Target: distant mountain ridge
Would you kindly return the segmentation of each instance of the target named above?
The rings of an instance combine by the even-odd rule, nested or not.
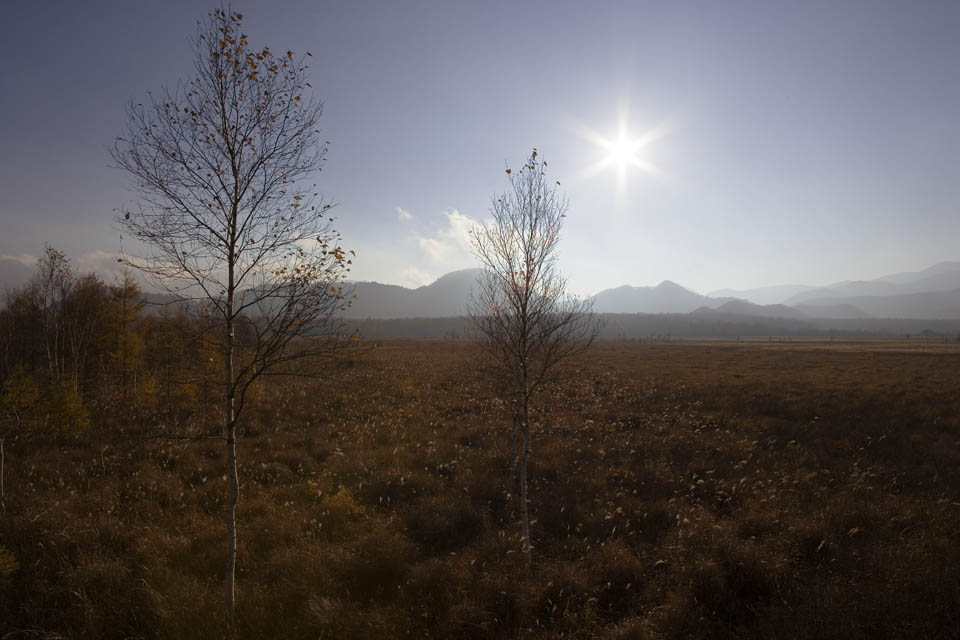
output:
[[[851,310],[848,298],[868,296],[893,296],[915,293],[952,291],[960,288],[960,261],[938,263],[922,271],[895,273],[870,280],[858,281],[845,280],[824,286],[816,286],[793,284],[772,286],[741,290],[731,289],[721,289],[708,293],[709,297],[733,297],[762,305],[781,304],[797,307],[812,304],[818,307],[848,307],[844,313],[855,311],[866,316],[866,312],[862,310]]]
[[[755,304],[745,300],[735,299],[724,303],[714,308],[703,307],[693,312],[702,315],[730,315],[749,316],[765,318],[798,319],[806,319],[812,316],[799,309],[782,304],[764,305]]]
[[[353,318],[387,319],[392,318],[429,318],[458,316],[466,313],[470,295],[481,271],[480,269],[466,269],[445,274],[432,283],[415,289],[374,282],[353,282],[348,285],[357,296],[346,316]]]
[[[917,293],[950,291],[960,289],[960,262],[942,262],[920,272],[907,272],[894,274],[866,281],[843,281],[824,287],[812,288],[798,293],[783,301],[784,304],[793,305],[819,299],[871,296],[893,296]]]
[[[942,262],[922,271],[898,273],[867,281],[843,281],[824,287],[800,285],[782,285],[742,291],[726,289],[704,296],[668,279],[655,286],[622,286],[601,291],[593,297],[595,312],[611,314],[688,314],[748,317],[790,320],[821,319],[850,320],[876,318],[931,319],[960,319],[960,262]],[[358,299],[346,315],[352,318],[390,319],[450,317],[465,314],[470,293],[480,273],[480,269],[468,269],[447,274],[430,284],[416,289],[370,282],[353,283]]]
[[[816,288],[812,286],[787,284],[789,285],[777,285],[744,290],[722,289],[707,293],[711,297],[719,297],[743,299],[753,303],[761,305],[780,304],[791,297]]]
[[[960,272],[960,262],[956,261],[944,261],[936,264],[922,271],[916,272],[903,272],[881,277],[876,279],[897,284],[905,284],[918,281],[928,277],[945,273]]]
[[[696,293],[669,280],[665,280],[655,287],[636,287],[627,285],[602,291],[593,297],[595,311],[602,313],[688,313],[702,307],[716,307],[726,300],[712,298]]]
[[[606,314],[695,314],[706,317],[749,317],[800,321],[808,319],[859,321],[870,319],[949,320],[960,319],[960,261],[938,263],[922,271],[896,273],[865,281],[842,281],[819,287],[795,284],[771,286],[745,290],[723,289],[703,295],[667,279],[655,286],[623,286],[602,290],[592,298],[596,312]],[[450,318],[467,313],[471,293],[481,273],[481,269],[466,269],[445,274],[430,284],[416,288],[372,282],[350,282],[345,290],[358,296],[344,316],[353,319],[376,319]],[[147,311],[151,313],[174,312],[189,304],[173,296],[149,294]],[[11,259],[0,260],[0,277],[8,266],[23,267],[19,260]],[[11,270],[7,275],[24,275]]]
[[[948,291],[935,291],[876,296],[853,296],[838,298],[820,298],[806,301],[796,307],[811,316],[824,318],[841,317],[928,319],[949,318],[960,318],[960,288]],[[861,315],[846,315],[834,316],[837,308],[848,313],[852,310],[858,310]]]

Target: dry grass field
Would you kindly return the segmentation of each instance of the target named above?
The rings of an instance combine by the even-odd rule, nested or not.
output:
[[[237,636],[244,638],[960,638],[960,345],[922,342],[601,342],[564,371],[565,379],[539,396],[531,474],[533,570],[526,578],[521,573],[517,499],[509,474],[509,415],[476,365],[477,346],[465,341],[395,341],[338,365],[327,380],[276,381],[262,390],[247,417],[239,452],[241,481]],[[222,443],[113,438],[107,450],[105,474],[90,434],[26,434],[7,454],[7,512],[0,520],[0,636],[7,638],[211,638],[221,636],[224,480]]]

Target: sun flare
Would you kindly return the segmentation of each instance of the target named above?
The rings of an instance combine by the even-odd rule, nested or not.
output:
[[[631,140],[626,137],[621,135],[614,141],[604,141],[603,146],[606,147],[609,153],[606,164],[615,166],[618,170],[623,170],[631,166],[642,167],[642,163],[637,154],[641,144],[638,140]]]
[[[621,113],[615,135],[609,137],[588,126],[575,122],[571,127],[579,136],[593,143],[599,152],[596,161],[584,168],[578,179],[589,179],[598,174],[613,169],[616,175],[618,197],[626,194],[626,186],[632,174],[639,174],[658,181],[666,181],[669,177],[650,160],[651,145],[668,133],[667,127],[663,124],[638,134],[632,133],[625,113]]]

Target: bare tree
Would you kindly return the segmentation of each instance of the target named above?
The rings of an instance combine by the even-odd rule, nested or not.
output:
[[[492,199],[493,223],[473,229],[473,251],[484,267],[469,307],[469,318],[479,335],[513,412],[512,446],[514,475],[519,466],[520,506],[524,571],[529,571],[531,556],[528,505],[528,464],[531,453],[531,397],[556,374],[558,363],[586,349],[597,335],[599,326],[590,301],[570,295],[557,264],[557,251],[563,219],[569,205],[558,191],[559,182],[551,183],[545,178],[547,164],[534,150],[518,173],[507,169],[511,190]],[[522,447],[518,448],[518,436],[522,438]]]
[[[38,263],[38,268],[30,282],[29,287],[38,304],[40,310],[39,325],[43,335],[43,340],[50,376],[59,379],[66,371],[66,357],[67,353],[65,319],[64,309],[74,283],[74,274],[69,261],[65,254],[49,245],[45,245],[45,255]]]
[[[327,149],[316,127],[323,105],[310,95],[306,58],[251,47],[241,29],[242,14],[218,8],[200,23],[192,45],[195,56],[195,79],[149,97],[146,104],[130,102],[127,134],[116,140],[112,153],[115,163],[129,174],[138,193],[138,206],[117,218],[123,230],[139,241],[140,254],[122,258],[169,291],[202,303],[215,323],[223,360],[223,408],[222,437],[226,447],[228,490],[226,505],[227,547],[225,594],[227,622],[233,624],[237,546],[236,512],[240,489],[236,454],[237,430],[247,391],[260,376],[276,374],[311,374],[310,364],[342,343],[341,311],[348,305],[341,287],[351,263],[328,214],[329,207],[313,185],[301,185],[319,171]]]

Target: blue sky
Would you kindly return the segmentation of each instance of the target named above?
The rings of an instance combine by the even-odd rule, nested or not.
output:
[[[465,243],[465,230],[488,215],[490,196],[506,187],[504,164],[519,164],[533,146],[541,150],[571,201],[560,258],[575,292],[590,293],[621,284],[650,285],[669,278],[701,292],[787,283],[820,284],[921,268],[960,256],[960,2],[318,2],[236,2],[252,44],[313,53],[312,83],[326,107],[321,125],[331,150],[318,182],[336,207],[345,244],[357,252],[354,277],[415,286],[474,262]],[[72,256],[79,267],[108,273],[121,241],[112,223],[113,210],[133,201],[123,173],[111,168],[107,148],[123,128],[126,101],[190,76],[192,65],[187,39],[210,6],[196,2],[0,0],[0,87],[0,269],[28,263],[48,242]],[[658,132],[637,154],[656,170],[588,170],[610,155],[585,132],[614,140],[623,121],[631,137]]]

